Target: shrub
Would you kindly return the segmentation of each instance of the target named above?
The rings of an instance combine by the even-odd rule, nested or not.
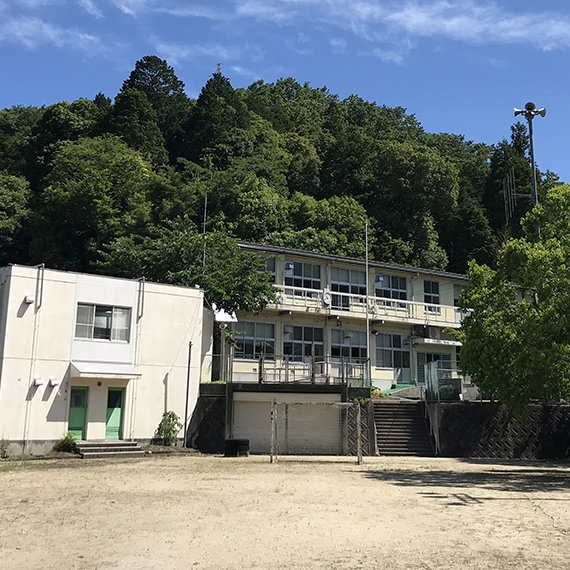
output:
[[[451,385],[442,385],[439,389],[439,395],[441,400],[450,401],[459,401],[459,390],[455,386]]]
[[[163,446],[176,446],[178,442],[178,434],[183,425],[176,413],[172,411],[168,411],[163,414],[162,419],[155,433],[155,438],[161,440]]]
[[[0,459],[4,459],[8,457],[8,449],[10,442],[3,438],[1,439],[0,440]]]
[[[60,439],[55,443],[54,448],[55,451],[66,452],[75,452],[76,441],[73,435],[69,431],[65,436]]]

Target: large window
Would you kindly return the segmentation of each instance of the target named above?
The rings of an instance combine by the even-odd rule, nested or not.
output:
[[[339,309],[348,309],[352,303],[366,304],[366,272],[358,270],[333,267],[331,271],[331,291],[333,292],[332,299],[332,308]],[[333,293],[344,293],[347,295],[336,295]],[[355,295],[359,297],[350,297]]]
[[[436,281],[424,280],[424,302],[433,305],[439,305],[440,301],[439,286],[439,282]],[[439,313],[441,308],[433,306],[426,306],[426,311],[434,313]]]
[[[130,336],[131,309],[101,305],[83,304],[78,304],[75,334],[75,338],[92,339],[129,342]]]
[[[377,273],[375,279],[375,293],[377,297],[392,299],[407,300],[407,281],[405,277],[400,276]]]
[[[294,261],[285,261],[285,266],[284,273],[286,286],[290,286],[308,289],[321,289],[321,266],[318,264]]]
[[[367,359],[366,332],[360,331],[348,330],[335,328],[331,330],[331,354],[332,358],[350,358],[359,361],[363,361]]]
[[[283,352],[285,356],[289,356],[293,360],[298,361],[302,361],[313,354],[317,357],[322,357],[324,353],[323,346],[323,328],[306,326],[290,325],[287,324],[283,326]]]
[[[376,337],[376,368],[389,368],[410,369],[410,358],[409,343],[406,335],[386,333],[379,333]]]
[[[259,359],[261,352],[267,359],[273,359],[275,352],[275,325],[271,323],[248,321],[242,321],[234,324],[234,329],[236,333],[235,338],[236,345],[234,353],[235,358],[242,359]]]

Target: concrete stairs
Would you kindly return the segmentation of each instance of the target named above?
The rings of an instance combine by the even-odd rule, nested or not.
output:
[[[426,423],[424,419],[422,402],[386,399],[374,402],[374,419],[376,427],[378,452],[381,455],[401,455],[424,456],[434,456],[433,448]]]
[[[142,448],[138,445],[136,441],[110,440],[91,440],[89,441],[77,441],[76,444],[77,453],[84,459],[106,458],[117,458],[140,457],[144,455]]]

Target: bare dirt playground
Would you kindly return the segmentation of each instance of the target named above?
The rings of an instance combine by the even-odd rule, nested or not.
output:
[[[367,458],[361,467],[347,458],[285,460],[272,465],[265,456],[231,459],[211,456],[181,455],[170,457],[151,456],[136,460],[4,461],[0,463],[0,568],[88,569],[97,568],[193,568],[216,569],[270,568],[493,569],[570,569],[570,467],[547,464],[477,462],[437,458]]]

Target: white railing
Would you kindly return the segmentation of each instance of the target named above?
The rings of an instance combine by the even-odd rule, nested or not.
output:
[[[463,315],[460,310],[453,306],[441,305],[422,302],[393,299],[369,296],[368,300],[369,314],[371,318],[392,318],[406,320],[413,320],[430,323],[460,324]],[[327,309],[333,311],[346,311],[352,313],[366,314],[366,296],[344,293],[277,285],[277,306],[289,306],[306,309]]]

